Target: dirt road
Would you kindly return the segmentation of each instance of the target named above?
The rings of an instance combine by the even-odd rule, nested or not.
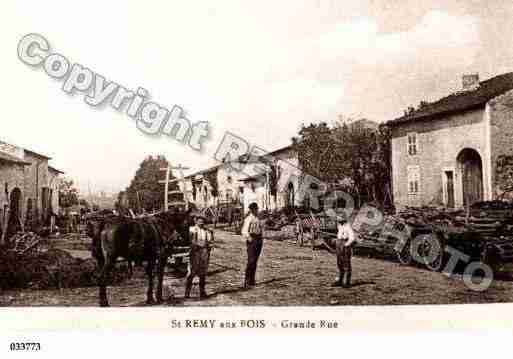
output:
[[[241,288],[245,262],[245,246],[240,236],[218,231],[216,235],[217,248],[213,249],[207,285],[208,298],[201,301],[197,300],[198,288],[194,286],[191,299],[183,301],[184,279],[172,273],[166,275],[165,284],[174,298],[167,305],[189,306],[254,305],[280,306],[287,305],[382,305],[405,304],[437,304],[513,302],[513,282],[496,280],[486,292],[475,292],[466,287],[460,277],[450,278],[444,274],[408,266],[403,266],[388,260],[354,256],[353,261],[353,286],[348,289],[329,287],[336,278],[336,264],[334,256],[325,251],[313,251],[309,248],[300,248],[287,241],[269,240],[265,242],[257,273],[257,286],[249,291]],[[59,290],[20,290],[0,293],[0,306],[97,306],[97,288],[91,287]],[[144,305],[146,285],[143,269],[137,268],[134,277],[120,285],[108,289],[112,306],[133,306]]]

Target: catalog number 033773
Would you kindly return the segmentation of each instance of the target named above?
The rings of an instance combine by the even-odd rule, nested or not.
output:
[[[10,350],[13,351],[40,351],[41,349],[41,345],[40,343],[32,342],[13,342],[11,343],[10,344]]]

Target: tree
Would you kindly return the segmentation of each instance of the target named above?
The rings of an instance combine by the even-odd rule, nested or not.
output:
[[[338,177],[340,173],[334,162],[342,164],[342,161],[335,162],[333,156],[335,155],[334,150],[336,146],[333,136],[332,129],[326,123],[322,122],[318,124],[311,124],[308,126],[302,126],[299,132],[299,136],[292,139],[293,145],[298,154],[301,167],[304,173],[317,178],[321,180],[328,181]]]
[[[140,165],[127,189],[125,191],[129,207],[136,210],[138,212],[159,210],[163,208],[164,194],[164,185],[158,182],[164,179],[164,172],[159,169],[166,168],[169,164],[164,156],[160,155],[156,157],[148,156]],[[176,183],[169,186],[170,191],[179,189]],[[118,197],[118,203],[121,204],[121,193]],[[170,175],[170,179],[174,179],[174,175]]]
[[[342,119],[331,127],[324,123],[303,126],[299,132],[299,136],[293,139],[294,146],[298,153],[301,167],[306,174],[313,176],[327,184],[350,183],[350,187],[357,206],[361,205],[363,201],[373,201],[382,206],[391,205],[390,187],[391,183],[390,140],[390,131],[388,127],[364,119],[356,121],[348,119]]]
[[[126,192],[124,191],[120,191],[117,196],[116,203],[115,201],[114,208],[119,211],[122,208],[127,207],[127,199]]]
[[[62,179],[59,183],[58,187],[59,195],[59,206],[66,209],[79,204],[78,191],[74,186],[73,180],[69,179]]]

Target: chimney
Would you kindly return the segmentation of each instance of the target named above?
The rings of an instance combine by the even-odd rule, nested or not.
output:
[[[463,91],[469,91],[477,89],[479,86],[479,74],[466,74],[462,76],[462,85]]]

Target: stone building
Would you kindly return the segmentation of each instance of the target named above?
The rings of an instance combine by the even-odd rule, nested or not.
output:
[[[190,175],[185,178],[186,197],[199,208],[229,204],[240,206],[246,211],[251,202],[256,202],[261,209],[272,210],[294,205],[300,206],[304,200],[299,190],[302,173],[299,168],[299,160],[296,152],[291,145],[268,153],[263,156],[251,159],[243,156],[236,161],[227,162]],[[278,174],[275,194],[271,194],[271,163]],[[184,184],[180,187],[183,192]],[[211,183],[215,180],[215,184]]]
[[[291,146],[287,146],[268,153],[261,158],[259,165],[266,169],[259,173],[254,173],[241,179],[244,184],[244,208],[247,209],[250,203],[255,202],[263,209],[270,210],[282,209],[286,207],[301,206],[304,200],[304,196],[300,188],[303,174],[300,168],[297,151]],[[275,191],[271,191],[272,173],[273,169],[276,173],[276,186]]]
[[[211,207],[226,204],[232,204],[238,206],[243,204],[243,185],[239,180],[244,177],[244,173],[235,169],[233,161],[232,163],[224,163],[195,173],[185,177],[185,183],[186,195],[189,202],[193,203],[199,208]],[[182,183],[179,190],[184,191],[183,184]]]
[[[495,199],[501,191],[497,182],[496,163],[499,156],[505,154],[513,155],[513,73],[507,73],[479,83],[478,75],[464,76],[462,90],[432,103],[423,103],[419,109],[410,111],[402,117],[388,122],[392,130],[392,171],[394,200],[396,207],[432,205],[453,208],[460,208],[478,201]]]
[[[195,173],[184,178],[184,182],[180,184],[180,190],[184,193],[186,198],[189,203],[193,203],[198,208],[204,208],[214,206],[216,203],[216,197],[215,189],[216,183],[212,183],[215,178],[217,180],[218,165]]]
[[[56,213],[59,207],[58,196],[59,176],[64,173],[48,165],[50,158],[46,156],[8,143],[0,141],[0,182],[1,186],[0,203],[0,216],[3,220],[8,205],[10,206],[11,220],[15,220],[24,225],[33,220],[46,220],[52,212]]]

